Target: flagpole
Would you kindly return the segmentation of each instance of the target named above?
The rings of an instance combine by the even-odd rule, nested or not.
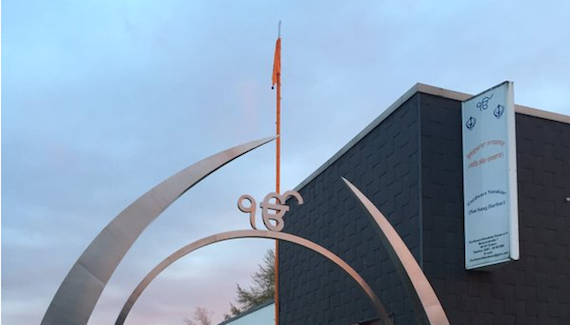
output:
[[[276,103],[276,138],[277,136],[276,143],[276,193],[280,194],[280,155],[281,139],[280,134],[281,136],[280,123],[280,111],[281,89],[281,80],[280,68],[277,74],[277,80]],[[281,38],[281,21],[279,21],[278,32],[278,40],[282,39]],[[280,53],[279,55],[279,61],[280,59]]]
[[[281,90],[281,61],[280,49],[281,33],[281,21],[279,21],[278,30],[278,38],[276,46],[276,60],[278,57],[278,70],[276,71],[277,75],[276,81],[277,85],[276,98],[276,171],[276,193],[280,194],[280,161],[281,139],[280,117],[281,111],[280,112]],[[275,304],[275,325],[279,325],[279,241],[275,240],[275,263],[274,267],[275,285],[275,294],[274,298]]]

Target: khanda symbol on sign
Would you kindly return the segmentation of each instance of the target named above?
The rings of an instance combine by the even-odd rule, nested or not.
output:
[[[286,191],[283,195],[273,192],[266,195],[263,201],[260,205],[262,212],[263,223],[268,230],[279,232],[284,228],[283,216],[290,209],[288,205],[286,205],[286,200],[290,197],[295,197],[299,205],[304,203],[302,196],[297,191]],[[257,230],[256,223],[256,200],[251,196],[246,194],[241,196],[238,200],[237,204],[240,211],[250,214],[250,223],[253,229]],[[244,201],[249,201],[249,206],[244,206]]]

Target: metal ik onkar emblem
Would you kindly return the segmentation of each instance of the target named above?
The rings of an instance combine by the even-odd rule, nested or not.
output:
[[[283,215],[289,211],[290,207],[285,203],[289,197],[295,197],[299,205],[305,203],[302,197],[297,191],[287,191],[282,195],[276,192],[272,192],[266,195],[260,206],[262,213],[262,219],[266,228],[271,231],[281,231],[284,227]],[[250,224],[253,229],[257,230],[256,223],[256,200],[251,196],[246,194],[239,197],[237,204],[240,211],[250,214]],[[249,201],[249,206],[244,206],[244,201]]]

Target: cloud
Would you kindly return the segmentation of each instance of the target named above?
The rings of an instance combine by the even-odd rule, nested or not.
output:
[[[110,220],[140,195],[183,167],[234,145],[274,134],[275,92],[269,88],[278,19],[283,20],[282,179],[284,189],[293,188],[329,158],[417,81],[475,94],[506,79],[515,81],[516,102],[525,105],[570,115],[568,64],[570,31],[566,27],[568,3],[546,5],[524,2],[398,1],[254,3],[217,1],[168,1],[159,3],[132,1],[75,2],[9,1],[3,3],[2,222],[3,319],[4,324],[38,324],[59,284],[85,247]],[[144,232],[116,271],[89,324],[96,325],[110,322],[136,283],[160,260],[187,243],[213,233],[247,227],[247,217],[235,208],[237,197],[247,193],[259,199],[274,189],[274,144],[270,144],[231,163],[188,192]],[[197,304],[214,309],[220,318],[233,294],[235,283],[246,281],[270,243],[216,245],[165,273],[134,309],[132,323],[180,324]]]

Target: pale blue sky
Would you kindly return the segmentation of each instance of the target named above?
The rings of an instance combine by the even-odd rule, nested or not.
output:
[[[2,5],[2,323],[6,325],[38,324],[61,281],[84,248],[115,215],[152,186],[191,163],[229,147],[274,133],[274,91],[270,89],[273,54],[279,18],[283,21],[283,189],[291,190],[417,82],[474,94],[505,80],[514,81],[516,103],[570,116],[570,3],[566,1],[249,1],[38,1],[4,0]],[[239,159],[188,192],[143,233],[111,280],[89,324],[95,325],[112,323],[126,297],[142,277],[163,258],[189,242],[219,231],[248,228],[247,217],[234,208],[237,198],[246,192],[258,198],[273,190],[274,149],[272,144]],[[222,244],[199,251],[163,274],[140,299],[127,323],[176,325],[198,305],[213,309],[220,320],[234,294],[236,282],[245,284],[271,242],[242,241]]]

